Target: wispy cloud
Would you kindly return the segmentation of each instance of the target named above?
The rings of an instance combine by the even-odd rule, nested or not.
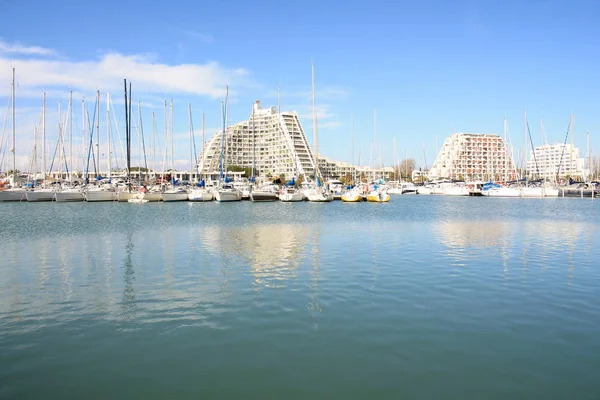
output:
[[[197,39],[204,43],[213,43],[215,39],[211,35],[199,32],[192,30],[187,30],[183,33],[188,36],[192,38]]]
[[[54,50],[42,47],[36,46],[27,46],[17,43],[8,43],[0,39],[0,54],[16,54],[25,55],[52,56],[57,54]]]

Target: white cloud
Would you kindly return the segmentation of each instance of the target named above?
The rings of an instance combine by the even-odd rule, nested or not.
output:
[[[98,88],[104,92],[122,90],[124,77],[131,80],[133,93],[164,94],[180,94],[203,95],[215,98],[224,97],[225,85],[242,86],[249,85],[248,72],[242,68],[227,68],[214,61],[203,64],[183,64],[173,65],[156,62],[155,57],[144,55],[130,55],[113,52],[107,53],[94,60],[79,61],[59,59],[37,59],[32,55],[41,54],[55,54],[53,50],[0,43],[0,49],[21,49],[20,57],[10,57],[0,51],[0,76],[7,77],[1,81],[9,80],[12,65],[16,68],[19,95],[35,94],[37,97],[43,88],[67,88],[84,91],[94,91]],[[0,95],[7,95],[10,88],[4,83],[0,88]]]
[[[17,54],[26,55],[49,56],[56,55],[56,52],[54,50],[41,47],[37,46],[27,46],[16,43],[7,43],[0,39],[0,54]]]

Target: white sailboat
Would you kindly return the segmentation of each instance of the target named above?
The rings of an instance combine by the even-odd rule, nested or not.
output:
[[[170,121],[169,128],[170,126],[169,134],[170,132],[171,152],[171,187],[162,193],[162,201],[166,202],[183,201],[188,201],[188,195],[187,190],[180,186],[175,185],[173,174],[175,172],[174,155],[173,123],[173,100],[171,100],[170,111]]]
[[[203,174],[203,170],[200,170],[199,173],[200,181],[195,188],[189,191],[188,196],[188,201],[199,202],[203,202],[212,201],[214,197],[213,192],[207,188],[206,188],[204,179],[202,178]],[[205,148],[204,149],[205,143],[205,122],[204,113],[202,113],[202,154],[204,154]],[[193,132],[193,128],[190,126],[190,138],[192,139]],[[192,123],[191,114],[191,105],[190,108],[190,124]],[[193,166],[195,161],[192,156],[191,161]]]
[[[344,202],[362,202],[362,196],[361,192],[359,188],[356,184],[356,169],[354,169],[354,175],[352,180],[354,186],[347,190],[342,194],[341,199]],[[354,114],[353,112],[351,123],[351,131],[352,153],[352,165],[354,165]]]
[[[104,184],[99,184],[87,187],[85,193],[85,200],[89,202],[94,202],[113,201],[117,200],[117,193],[114,186],[111,183],[112,176],[111,171],[112,167],[111,162],[111,141],[110,118],[110,94],[106,93],[106,113],[107,135],[107,157],[108,181]],[[82,129],[85,130],[85,124]]]
[[[16,166],[16,154],[15,150],[16,144],[15,115],[15,69],[13,66],[12,71],[12,148],[11,150],[13,158],[12,179],[10,183],[11,187],[7,189],[0,187],[0,202],[9,201],[21,201],[26,199],[26,194],[25,189],[18,187],[18,178]]]
[[[226,98],[224,103],[222,103],[223,126],[221,144],[220,167],[219,183],[214,194],[215,201],[221,202],[242,201],[242,192],[227,181],[225,158],[225,147],[226,133],[227,125],[226,127],[228,104],[228,85],[226,90]],[[224,163],[225,165],[225,176],[224,173]]]
[[[315,168],[314,174],[316,183],[304,193],[309,202],[331,202],[333,199],[333,195],[325,188],[321,185],[320,173],[318,165],[318,125],[316,113],[315,98],[314,64],[311,61],[311,83],[312,103],[313,125],[313,139],[315,150],[314,164]]]
[[[72,171],[68,170],[68,174],[69,184],[61,187],[55,194],[54,199],[57,202],[75,202],[84,201],[84,194],[80,187],[73,187],[72,176]],[[59,168],[61,180],[62,180],[62,156],[64,155],[65,160],[64,161],[67,165],[68,169],[72,168],[72,161],[70,165],[67,163],[64,143],[64,134],[67,123],[61,124],[60,102],[59,105],[58,141],[59,159]],[[70,95],[68,111],[66,115],[68,124],[70,122],[70,136],[72,136],[72,94]],[[99,93],[97,93],[97,99],[96,106],[99,110]]]
[[[42,187],[36,187],[31,191],[26,191],[26,198],[28,202],[34,202],[53,201],[55,192],[54,189],[46,188],[46,155],[45,151],[46,145],[46,123],[45,119],[46,114],[45,110],[46,102],[46,94],[47,93],[43,92],[42,117],[42,164],[40,169],[42,174]]]

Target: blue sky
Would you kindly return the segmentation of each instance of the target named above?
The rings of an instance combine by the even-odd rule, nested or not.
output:
[[[54,111],[59,98],[65,108],[68,86],[91,101],[96,87],[121,99],[122,77],[132,80],[135,99],[145,102],[144,124],[149,127],[150,107],[154,107],[161,125],[161,99],[175,99],[176,156],[182,166],[187,157],[187,103],[192,102],[195,128],[200,127],[200,112],[206,112],[207,129],[211,134],[219,126],[219,106],[226,83],[232,87],[231,123],[247,118],[253,100],[261,99],[264,105],[276,105],[277,85],[281,82],[281,108],[296,110],[302,115],[306,133],[312,141],[310,114],[310,58],[315,63],[320,153],[335,159],[351,161],[350,132],[351,113],[355,113],[356,155],[362,147],[362,163],[367,165],[373,133],[373,109],[378,110],[377,141],[387,165],[393,162],[392,138],[396,137],[398,158],[414,157],[419,165],[424,165],[423,146],[430,166],[436,154],[435,135],[439,146],[451,132],[503,133],[503,116],[507,116],[514,149],[524,144],[523,113],[527,108],[534,142],[541,143],[540,119],[543,115],[548,142],[563,141],[571,112],[575,114],[574,139],[585,151],[585,132],[589,131],[594,155],[600,151],[600,55],[597,42],[600,37],[600,1],[328,1],[176,1],[155,3],[138,1],[119,2],[111,0],[95,3],[75,1],[51,2],[0,0],[0,107],[4,107],[10,83],[10,65],[17,66],[19,125],[32,138],[26,118],[39,119],[41,89],[46,89]],[[23,158],[30,150],[19,147],[18,152]]]

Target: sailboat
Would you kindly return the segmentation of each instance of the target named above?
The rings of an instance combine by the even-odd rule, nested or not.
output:
[[[356,184],[356,168],[354,168],[352,184],[354,184],[349,188],[342,194],[341,199],[344,202],[362,202],[362,196],[359,188]],[[352,114],[352,122],[351,124],[352,128],[351,132],[352,146],[352,163],[354,166],[354,114]]]
[[[173,174],[175,170],[174,157],[173,125],[173,100],[171,100],[171,112],[170,125],[171,155],[171,187],[162,193],[162,200],[165,202],[184,201],[188,201],[188,194],[186,190],[182,187],[177,185],[174,179]]]
[[[373,185],[372,189],[368,193],[366,197],[368,202],[389,202],[390,196],[384,186],[384,182],[383,177]],[[373,147],[373,151],[375,151],[375,141],[377,129],[376,130],[377,125],[376,112],[374,114],[374,134]]]
[[[107,135],[107,143],[108,147],[107,154],[107,161],[108,177],[107,183],[102,183],[98,182],[98,184],[92,186],[88,185],[85,192],[85,200],[89,202],[115,201],[117,198],[117,193],[111,181],[111,141],[110,118],[110,94],[106,93],[106,113]],[[85,130],[85,125],[83,125],[81,130]]]
[[[73,186],[71,169],[73,168],[72,157],[72,146],[71,149],[70,156],[71,162],[67,163],[64,141],[64,134],[66,129],[67,123],[61,124],[62,116],[60,112],[60,103],[59,105],[58,141],[57,145],[59,154],[59,168],[61,180],[62,180],[62,156],[64,156],[64,162],[67,167],[67,172],[69,181],[68,185],[64,186],[64,182],[61,182],[61,189],[55,192],[54,200],[57,202],[75,202],[84,201],[84,195],[81,188]],[[69,124],[69,133],[72,138],[72,93],[69,101],[69,105],[66,117]],[[98,98],[96,106],[99,107]]]
[[[20,201],[26,198],[25,189],[17,187],[16,153],[15,148],[16,141],[15,120],[15,69],[13,66],[12,71],[12,148],[11,150],[13,157],[12,179],[10,183],[11,188],[5,190],[3,186],[0,186],[0,202],[9,201]]]
[[[188,196],[188,201],[201,202],[212,201],[214,197],[213,192],[206,188],[206,184],[204,179],[202,178],[203,170],[199,170],[199,175],[201,180],[197,183],[195,188],[189,191]],[[204,139],[205,141],[205,123],[204,112],[202,115],[202,154],[204,154],[205,148],[204,149],[205,144]],[[190,108],[190,140],[192,143],[193,137],[193,133],[191,111],[191,105]],[[193,167],[195,160],[191,159],[192,164],[190,165]]]
[[[292,178],[291,182],[287,182],[281,190],[279,196],[279,200],[283,202],[299,202],[304,200],[304,194],[296,185],[295,178]]]
[[[320,177],[320,173],[318,165],[318,127],[315,103],[315,89],[314,66],[311,61],[311,83],[312,103],[313,125],[313,139],[315,148],[314,167],[315,167],[314,174],[316,182],[316,185],[306,191],[305,195],[310,202],[330,202],[333,200],[333,196],[327,189],[323,187]]]
[[[46,188],[46,155],[45,151],[46,145],[46,131],[45,116],[46,94],[47,93],[43,92],[42,117],[42,164],[41,169],[43,180],[41,188],[36,187],[31,191],[26,191],[26,198],[28,202],[32,202],[53,201],[55,192],[54,189]]]
[[[231,184],[228,179],[226,173],[224,174],[225,155],[226,126],[228,105],[228,85],[227,88],[225,102],[221,106],[223,118],[223,125],[221,143],[220,166],[219,180],[217,188],[214,194],[215,201],[220,202],[241,201],[242,197],[242,192]]]

